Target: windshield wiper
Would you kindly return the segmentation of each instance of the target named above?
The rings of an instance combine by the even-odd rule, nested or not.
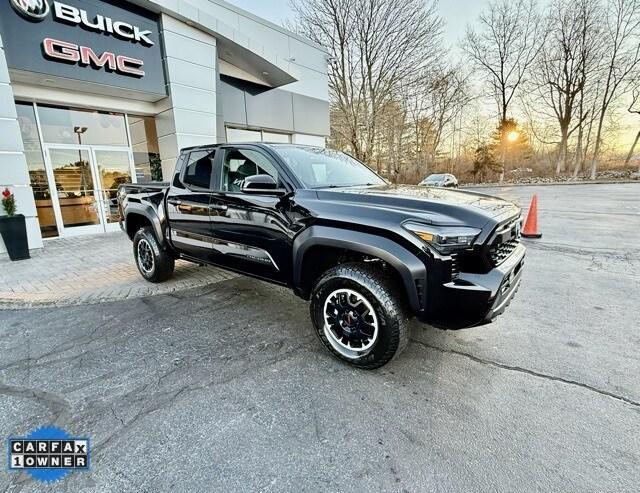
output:
[[[354,185],[322,185],[324,186],[320,186],[312,187],[312,189],[316,189],[335,188],[342,188],[352,186]]]
[[[331,185],[327,185],[312,187],[312,189],[316,189],[337,188],[362,187],[367,186],[377,186],[382,185],[384,184],[374,183],[367,183],[361,184],[357,183],[355,184]]]

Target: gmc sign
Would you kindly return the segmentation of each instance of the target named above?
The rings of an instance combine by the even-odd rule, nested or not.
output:
[[[137,59],[122,55],[116,55],[110,52],[105,52],[98,56],[91,48],[50,38],[46,38],[43,42],[44,53],[49,57],[56,60],[78,63],[83,66],[88,66],[92,65],[96,68],[104,68],[111,71],[116,71],[122,74],[138,77],[143,77],[146,73],[140,68],[144,65],[142,60]]]

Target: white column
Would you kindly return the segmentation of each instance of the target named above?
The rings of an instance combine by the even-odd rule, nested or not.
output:
[[[166,182],[171,179],[175,162],[181,148],[198,145],[212,144],[216,143],[216,63],[217,55],[215,38],[167,15],[162,13],[162,24],[165,53],[165,63],[168,80],[169,97],[165,102],[165,109],[156,117],[160,154],[162,158],[163,177]]]
[[[26,218],[29,247],[33,249],[42,247],[42,239],[36,212],[35,203],[29,177],[22,139],[16,113],[13,91],[10,82],[2,40],[0,36],[0,190],[9,187],[16,197],[17,214],[23,214]],[[6,250],[4,243],[0,237],[0,253],[4,254]],[[0,215],[5,213],[0,206]]]

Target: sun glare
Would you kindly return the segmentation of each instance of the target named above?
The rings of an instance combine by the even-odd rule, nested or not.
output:
[[[514,142],[518,139],[519,135],[520,134],[516,131],[510,131],[507,135],[507,137],[508,141],[513,142]]]

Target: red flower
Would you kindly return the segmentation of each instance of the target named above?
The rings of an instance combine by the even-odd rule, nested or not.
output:
[[[5,198],[9,198],[12,195],[10,190],[8,188],[4,188],[6,189],[2,192],[2,194]]]

